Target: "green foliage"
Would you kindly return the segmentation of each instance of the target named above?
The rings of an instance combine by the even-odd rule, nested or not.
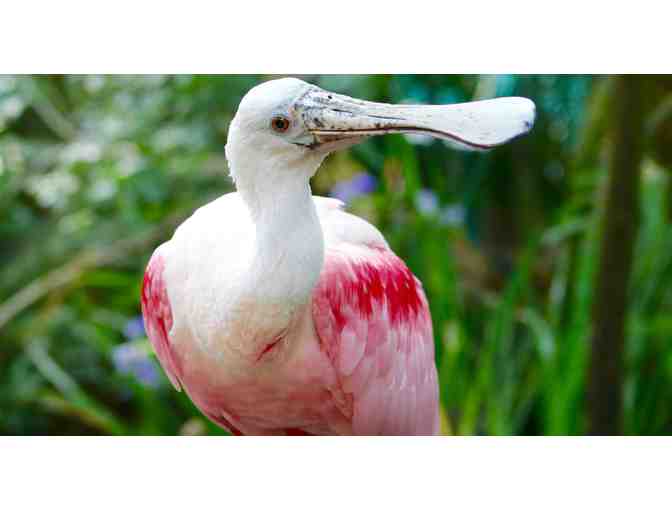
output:
[[[175,392],[161,372],[158,382],[151,378],[157,363],[142,366],[148,379],[118,367],[119,347],[129,345],[128,354],[142,356],[148,341],[127,330],[139,314],[139,289],[145,265],[152,252],[193,209],[232,189],[223,154],[227,126],[243,93],[263,77],[247,76],[141,77],[58,76],[52,77],[0,77],[0,308],[0,434],[159,434],[224,433],[201,416],[184,394]],[[601,201],[607,167],[601,152],[606,143],[599,79],[575,76],[311,76],[305,78],[332,90],[373,100],[451,102],[504,95],[525,95],[537,102],[539,117],[532,135],[489,153],[458,153],[439,141],[427,142],[398,135],[378,138],[330,158],[313,182],[315,194],[328,194],[334,185],[365,169],[378,179],[377,190],[354,199],[349,209],[375,223],[424,285],[432,308],[442,400],[451,432],[462,434],[580,434],[585,432],[585,391],[595,271],[604,255],[599,253]],[[667,434],[672,432],[672,378],[671,317],[672,247],[669,177],[665,169],[647,159],[643,174],[642,211],[628,314],[624,425],[627,434]]]

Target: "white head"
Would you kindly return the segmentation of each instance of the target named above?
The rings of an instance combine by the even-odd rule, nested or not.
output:
[[[283,78],[262,83],[249,91],[243,99],[230,127],[226,151],[231,173],[239,188],[255,189],[280,186],[289,181],[307,182],[329,152],[348,147],[370,136],[391,133],[407,133],[426,134],[447,140],[459,147],[474,150],[486,150],[507,142],[528,132],[534,123],[535,109],[533,102],[523,98],[504,98],[443,106],[419,105],[393,105],[364,101],[325,91],[315,86],[294,78]]]

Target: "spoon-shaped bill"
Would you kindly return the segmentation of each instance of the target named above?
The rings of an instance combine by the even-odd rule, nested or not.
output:
[[[430,135],[450,142],[458,147],[471,150],[487,150],[510,141],[529,132],[535,121],[535,105],[531,100],[519,97],[509,97],[447,105],[393,105],[356,100],[345,96],[328,93],[319,89],[303,98],[302,113],[305,124],[314,137],[316,147],[322,144],[333,145],[350,139],[354,142],[368,136],[391,133],[409,133]]]

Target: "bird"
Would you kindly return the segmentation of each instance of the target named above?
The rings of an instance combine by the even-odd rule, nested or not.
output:
[[[345,149],[376,135],[395,133],[430,135],[467,150],[488,150],[529,132],[535,120],[535,106],[531,100],[515,96],[447,105],[396,105],[366,101],[331,92],[296,78],[286,77],[262,82],[245,93],[228,128],[225,150],[228,169],[237,189],[196,210],[150,258],[142,282],[141,307],[147,333],[159,362],[176,390],[183,390],[207,418],[234,435],[436,435],[440,433],[439,391],[431,314],[423,286],[372,224],[347,212],[340,200],[312,195],[310,181],[330,153]]]

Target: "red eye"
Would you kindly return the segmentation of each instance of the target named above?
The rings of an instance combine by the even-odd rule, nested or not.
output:
[[[290,125],[290,121],[286,117],[280,116],[275,116],[271,122],[271,126],[273,130],[279,133],[284,133],[289,129]]]

